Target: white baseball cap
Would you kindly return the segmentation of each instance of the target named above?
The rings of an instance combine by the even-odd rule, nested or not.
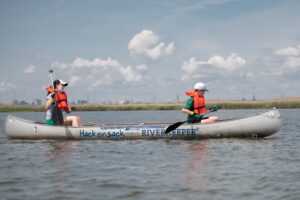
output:
[[[197,90],[208,91],[206,88],[205,84],[201,82],[199,82],[194,85],[194,89]]]
[[[64,86],[67,86],[68,84],[68,83],[60,79],[59,80],[55,80],[53,83],[54,87],[56,87],[56,85],[61,84]]]
[[[59,82],[60,80],[60,82],[63,86],[67,86],[68,84],[68,83],[60,79]]]

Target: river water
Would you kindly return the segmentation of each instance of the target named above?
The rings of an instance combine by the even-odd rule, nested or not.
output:
[[[260,139],[217,139],[195,140],[135,140],[103,141],[99,140],[87,141],[65,141],[43,140],[33,141],[7,140],[3,128],[6,116],[11,113],[0,113],[0,195],[2,200],[9,199],[100,199],[150,199],[179,199],[245,199],[249,200],[266,199],[298,200],[300,196],[300,110],[280,110],[282,118],[282,129],[271,137]],[[158,122],[173,122],[185,120],[185,116],[178,111],[121,111],[119,112],[76,112],[75,115],[80,115],[85,123],[91,122],[106,123]],[[261,110],[221,110],[216,114],[223,119],[239,117],[261,112]],[[12,113],[16,116],[41,121],[45,118],[45,113]]]

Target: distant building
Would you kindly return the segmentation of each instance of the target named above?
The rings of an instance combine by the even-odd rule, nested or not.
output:
[[[128,104],[132,103],[128,100],[117,100],[119,101],[115,101],[114,104]]]
[[[77,100],[77,104],[87,104],[89,102],[86,100]]]
[[[16,100],[15,100],[11,103],[14,105],[29,105],[29,103],[23,100],[20,101]]]
[[[32,106],[33,105],[41,106],[42,104],[42,100],[38,99],[36,99],[32,102]]]

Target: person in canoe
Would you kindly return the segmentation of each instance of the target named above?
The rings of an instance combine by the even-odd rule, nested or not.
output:
[[[207,90],[205,84],[201,82],[199,82],[194,85],[194,90],[190,90],[185,92],[187,96],[191,97],[186,101],[184,105],[183,104],[182,112],[188,115],[188,121],[191,123],[199,123],[197,122],[206,123],[213,123],[219,120],[220,119],[216,116],[204,117],[202,116],[206,113],[204,93],[209,90]]]
[[[49,125],[70,126],[77,127],[82,125],[80,117],[76,116],[66,116],[64,120],[62,110],[65,110],[65,112],[70,113],[72,112],[71,106],[70,108],[67,101],[67,95],[64,89],[68,84],[68,83],[61,80],[55,80],[53,83],[54,89],[54,91],[52,86],[46,88],[47,92],[47,100],[45,106],[45,107],[47,111],[46,120],[46,124]]]

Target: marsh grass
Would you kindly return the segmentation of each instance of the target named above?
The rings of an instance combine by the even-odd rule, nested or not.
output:
[[[4,104],[0,104],[0,112],[41,112],[45,111],[44,106],[27,105],[12,105]]]
[[[221,107],[221,109],[267,109],[275,107],[281,109],[287,109],[300,108],[300,98],[289,98],[285,99],[281,99],[261,100],[252,101],[230,100],[207,100],[207,108],[211,107],[216,105]],[[92,104],[78,105],[74,105],[74,111],[119,111],[142,110],[180,110],[184,102],[179,102],[177,103],[145,103],[123,104]],[[45,112],[44,106],[24,105],[12,105],[0,104],[0,112]]]
[[[214,100],[208,101],[208,107],[213,105],[217,105],[221,107],[223,109],[269,109],[275,107],[279,109],[287,109],[300,108],[300,98],[290,98],[286,99],[281,99],[261,100],[251,101],[231,100]]]

